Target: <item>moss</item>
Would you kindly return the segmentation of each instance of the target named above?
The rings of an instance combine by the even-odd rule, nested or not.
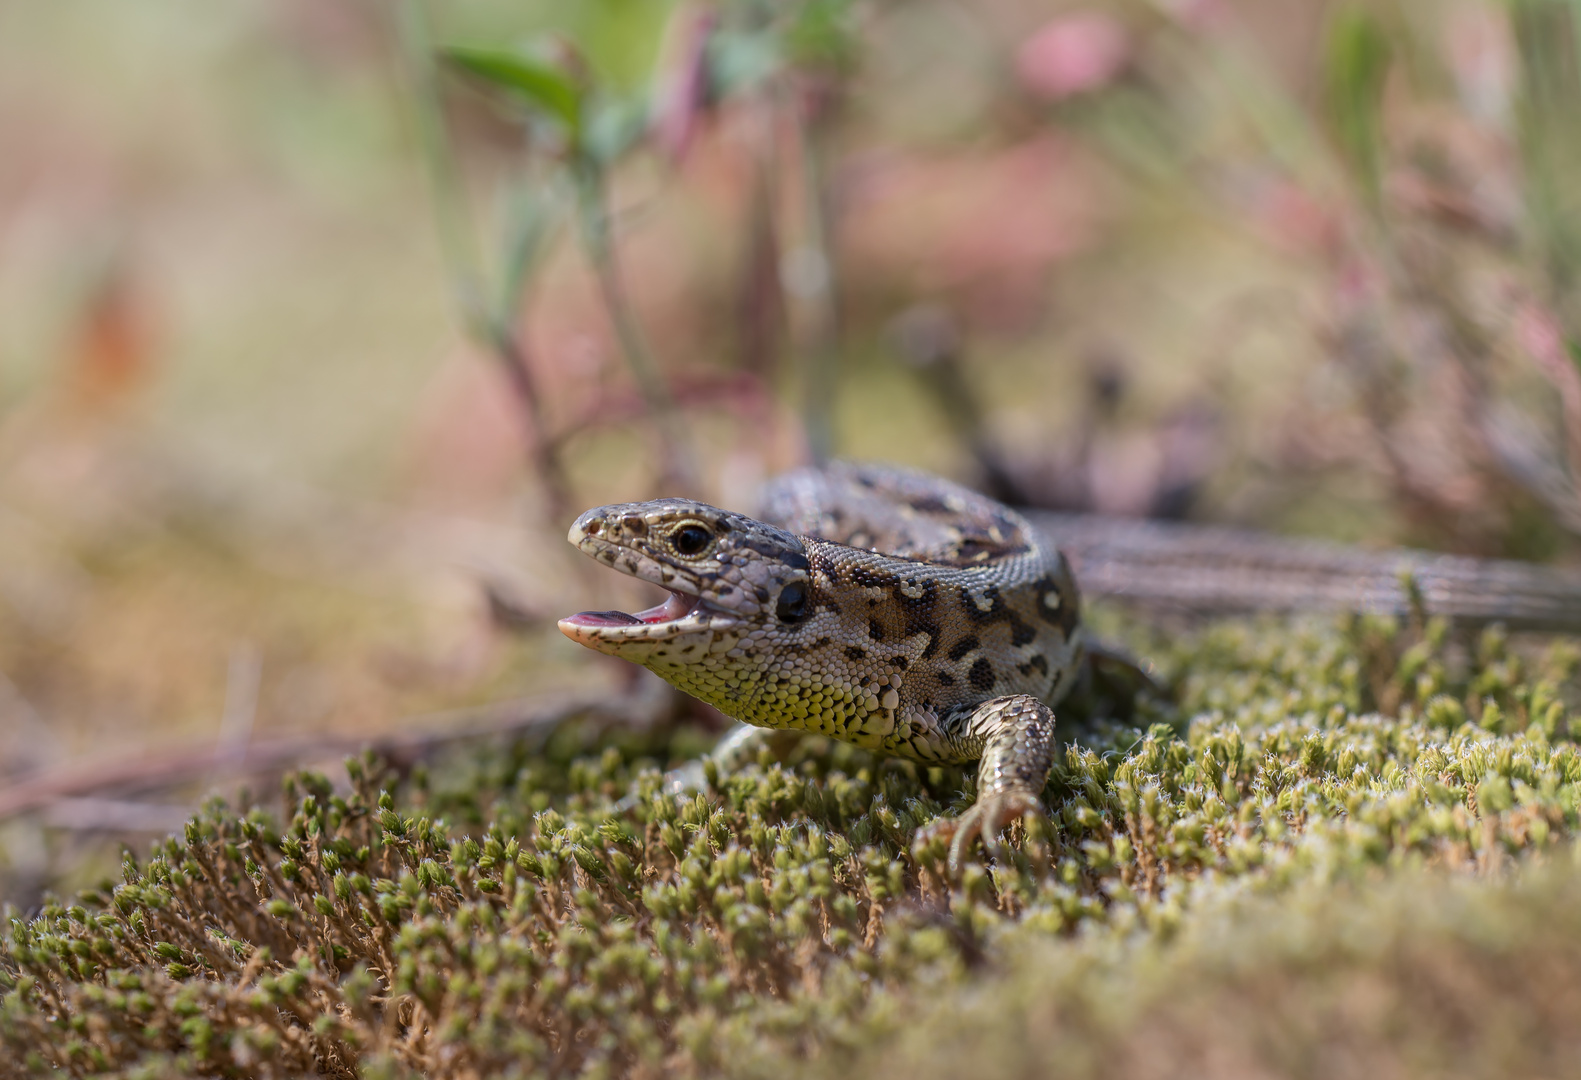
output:
[[[494,754],[397,783],[373,761],[351,761],[349,791],[311,774],[289,780],[286,816],[213,804],[145,859],[127,858],[121,879],[13,922],[0,959],[0,1074],[379,1076],[845,1074],[847,1070],[1082,1075],[1206,1070],[1220,1059],[1272,1075],[1338,1071],[1325,1031],[1375,1050],[1377,1066],[1429,1073],[1492,1067],[1519,1013],[1536,1073],[1556,1045],[1554,987],[1581,974],[1573,901],[1581,875],[1510,885],[1534,862],[1565,862],[1581,811],[1581,755],[1571,737],[1568,697],[1577,651],[1566,643],[1524,652],[1496,632],[1461,641],[1443,627],[1367,619],[1336,625],[1223,623],[1154,643],[1129,630],[1172,689],[1172,703],[1144,701],[1126,722],[1089,715],[1050,779],[1051,825],[1029,825],[989,864],[947,883],[941,846],[912,846],[917,828],[968,801],[969,776],[873,759],[846,746],[809,744],[788,762],[764,761],[687,799],[663,794],[651,747],[634,736],[587,752],[568,731],[542,754]],[[1477,1042],[1478,1052],[1428,1052],[1439,1031]],[[1532,920],[1546,919],[1561,943],[1547,949]],[[1452,1020],[1475,1001],[1490,1007],[1476,1022]]]

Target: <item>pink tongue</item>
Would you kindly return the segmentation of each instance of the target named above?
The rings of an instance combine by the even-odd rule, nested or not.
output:
[[[605,627],[629,625],[640,625],[642,620],[623,612],[615,611],[586,611],[569,616],[560,621],[576,626],[593,627]]]
[[[661,605],[635,613],[635,617],[644,623],[655,623],[669,621],[683,617],[692,609],[694,598],[672,591],[668,599]]]
[[[632,614],[616,611],[594,611],[580,612],[561,621],[575,626],[594,627],[609,627],[661,623],[681,618],[692,609],[694,599],[679,593],[672,592],[670,596],[663,604]]]

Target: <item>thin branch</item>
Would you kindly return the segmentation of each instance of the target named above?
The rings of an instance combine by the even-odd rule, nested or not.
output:
[[[841,318],[827,154],[829,116],[834,104],[821,98],[831,92],[816,86],[803,91],[804,99],[794,111],[799,133],[806,220],[805,236],[799,249],[790,253],[787,274],[789,288],[808,305],[812,321],[806,353],[806,379],[803,417],[809,452],[815,462],[827,461],[834,451],[833,409],[840,362]]]
[[[751,124],[748,152],[752,174],[746,214],[746,239],[739,297],[740,320],[739,361],[741,368],[767,379],[773,378],[785,328],[785,307],[780,276],[781,246],[775,217],[780,200],[777,177],[780,166],[777,144],[778,111],[772,91],[767,90],[755,95],[747,105],[747,118]]]
[[[572,718],[584,717],[606,726],[621,724],[636,728],[656,724],[673,709],[675,697],[669,687],[655,679],[645,679],[630,693],[589,692],[503,701],[478,708],[432,714],[407,721],[418,731],[297,736],[255,741],[236,753],[222,743],[182,747],[132,758],[123,756],[73,765],[0,788],[0,820],[45,809],[60,800],[154,791],[230,777],[265,774],[308,763],[349,755],[369,748],[400,764],[411,764],[458,742],[491,737],[548,736]]]

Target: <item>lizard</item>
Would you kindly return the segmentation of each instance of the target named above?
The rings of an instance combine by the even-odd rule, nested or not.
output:
[[[977,799],[959,818],[936,822],[933,833],[950,838],[949,866],[957,874],[977,838],[989,845],[1015,819],[1039,813],[1054,751],[1055,707],[1076,681],[1087,648],[1075,578],[1065,557],[1020,514],[978,493],[929,474],[895,467],[837,463],[785,473],[765,487],[763,511],[755,518],[685,498],[598,506],[577,518],[568,535],[574,546],[605,565],[671,591],[666,602],[640,612],[585,611],[558,621],[561,633],[587,647],[637,663],[751,728],[727,739],[723,753],[738,753],[755,729],[809,732],[926,764],[978,764]]]
[[[789,473],[768,484],[759,520],[681,498],[601,507],[584,513],[571,528],[570,541],[604,564],[672,590],[665,605],[634,614],[587,611],[560,621],[560,631],[585,646],[633,661],[745,723],[715,753],[724,761],[749,759],[764,729],[816,732],[929,764],[980,761],[977,803],[956,822],[941,822],[938,831],[952,835],[951,867],[958,870],[972,841],[991,837],[1018,814],[1038,812],[1052,745],[1053,712],[1085,659],[1097,651],[1083,634],[1076,577],[1093,593],[1185,614],[1312,611],[1442,615],[1465,627],[1499,621],[1511,629],[1581,633],[1581,574],[1526,564],[1410,551],[1371,551],[1221,528],[1030,511],[1024,515],[939,477],[891,467],[836,464]]]

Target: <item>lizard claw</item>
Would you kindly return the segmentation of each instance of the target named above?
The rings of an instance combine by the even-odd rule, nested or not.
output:
[[[982,795],[975,804],[957,818],[937,820],[926,828],[919,838],[923,843],[939,838],[950,839],[948,870],[952,880],[958,880],[975,840],[981,838],[990,857],[997,857],[1000,850],[1000,834],[1005,827],[1017,819],[1030,815],[1047,816],[1039,797],[1029,792],[1012,790]]]

